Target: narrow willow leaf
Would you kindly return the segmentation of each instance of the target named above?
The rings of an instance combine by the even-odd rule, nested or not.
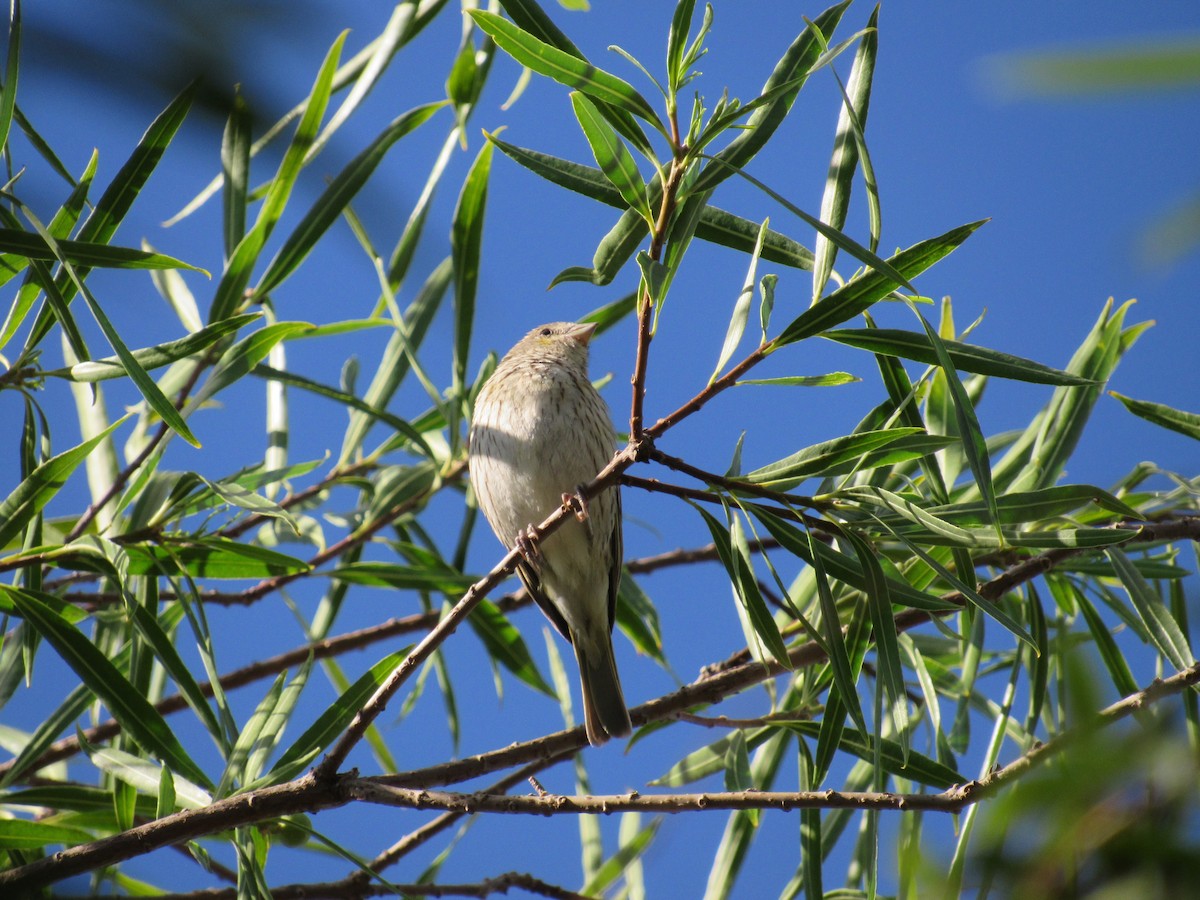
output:
[[[1132,520],[1140,520],[1141,513],[1110,493],[1092,485],[1064,485],[1043,490],[1006,493],[997,498],[999,521],[1003,524],[1020,524],[1028,522],[1044,522],[1087,507],[1095,506]],[[982,525],[987,523],[988,510],[979,501],[928,507],[930,513],[946,521],[962,525]]]
[[[731,586],[738,601],[739,616],[742,620],[749,646],[766,652],[785,668],[791,668],[787,650],[774,619],[767,608],[751,569],[748,554],[743,553],[745,540],[739,529],[732,525],[728,530],[706,511],[696,507],[709,529],[719,556],[730,578]],[[735,516],[734,523],[740,522]]]
[[[813,559],[807,535],[790,523],[759,506],[749,506],[750,510],[761,522],[786,551],[811,564]],[[837,580],[860,590],[866,590],[866,576],[856,557],[844,554],[817,541],[815,546],[829,575]],[[885,575],[885,581],[893,603],[932,612],[956,610],[958,606],[919,590],[908,584]]]
[[[791,85],[773,100],[756,109],[739,135],[716,155],[717,164],[707,165],[693,188],[697,191],[710,190],[727,178],[738,168],[745,166],[767,142],[789,113],[793,103],[821,49],[810,30],[806,28],[791,44],[776,64],[761,93],[766,95],[783,85]],[[826,37],[832,34],[849,4],[849,0],[845,0],[824,11],[813,20],[813,27]]]
[[[920,433],[920,429],[906,428],[895,428],[879,431],[861,432],[825,441],[801,450],[783,459],[747,473],[745,479],[753,483],[768,486],[775,490],[786,491],[814,476],[823,474],[833,466],[857,459],[870,451],[877,450],[901,439]]]
[[[454,283],[454,322],[453,369],[455,394],[460,394],[466,384],[466,371],[474,322],[484,217],[492,153],[492,143],[485,143],[481,148],[464,181],[454,213],[451,234],[451,249]]]
[[[246,786],[247,790],[284,782],[299,774],[331,743],[338,737],[364,704],[406,656],[408,651],[404,649],[393,653],[376,663],[340,695],[284,752],[269,772],[261,778]]]
[[[1141,329],[1138,325],[1123,331],[1124,319],[1133,301],[1129,301],[1114,312],[1110,299],[1065,369],[1089,381],[1086,385],[1056,387],[1050,400],[994,467],[993,481],[1002,492],[1049,488],[1059,481],[1068,459],[1072,456],[1096,402],[1102,394],[1103,386]]]
[[[172,813],[176,808],[197,809],[211,804],[213,799],[208,791],[190,782],[178,775],[171,775],[169,768],[130,753],[109,747],[95,747],[88,752],[89,759],[100,769],[111,774],[132,787],[142,795],[156,798],[160,797],[162,781],[166,780],[170,785],[172,800]]]
[[[648,230],[645,220],[634,210],[626,210],[597,246],[592,267],[569,267],[554,277],[548,288],[570,281],[586,281],[598,286],[604,286],[611,282],[637,250]]]
[[[760,280],[760,293],[761,297],[760,308],[761,342],[765,344],[768,340],[768,334],[770,319],[774,306],[774,292],[779,276],[772,274],[767,274]]]
[[[585,63],[589,63],[582,52],[553,22],[535,0],[501,0],[500,4],[519,28],[547,44]],[[620,107],[604,102],[593,96],[601,112],[617,131],[648,159],[654,159],[653,149],[644,133],[630,112]]]
[[[643,119],[666,137],[668,132],[648,102],[627,82],[537,38],[496,14],[478,10],[468,10],[469,14],[479,28],[495,40],[497,44],[518,62],[536,72]]]
[[[137,631],[152,649],[157,663],[161,665],[175,682],[190,708],[220,746],[224,736],[221,728],[204,693],[175,647],[174,643],[153,612],[138,603],[128,607],[130,617]]]
[[[1058,385],[1084,385],[1090,382],[1081,376],[1055,369],[1027,359],[987,348],[958,342],[943,338],[942,342],[955,368],[962,371],[1031,383]],[[932,365],[937,365],[937,354],[926,335],[916,332],[892,329],[869,328],[865,329],[846,329],[823,332],[820,336],[841,343],[876,353],[905,358]]]
[[[912,307],[922,324],[929,342],[935,353],[949,392],[965,458],[989,512],[989,517],[999,533],[999,518],[996,491],[993,481],[989,453],[972,401],[959,378],[942,339],[919,311]]]
[[[31,472],[0,504],[0,548],[4,548],[21,534],[29,523],[58,492],[75,469],[101,441],[106,440],[113,431],[126,420],[127,416],[115,422],[99,434],[84,442],[47,460]]]
[[[107,705],[114,717],[145,751],[155,754],[174,771],[201,787],[211,787],[211,781],[188,755],[165,720],[129,682],[99,648],[73,626],[30,593],[9,593],[22,614],[55,649],[89,689]]]
[[[623,572],[618,591],[616,615],[616,624],[638,651],[664,667],[668,665],[664,653],[658,613],[653,603],[628,572]]]
[[[185,574],[194,578],[234,579],[263,578],[304,574],[312,568],[303,561],[272,550],[223,538],[208,537],[204,538],[186,538],[184,544],[129,544],[124,547],[129,557],[129,573],[135,575],[153,575],[176,576]]]
[[[932,788],[943,790],[957,784],[962,784],[971,780],[959,772],[913,749],[906,750],[896,741],[884,738],[881,742],[881,759],[884,771],[891,775],[909,779]],[[871,764],[875,756],[874,746],[877,739],[874,735],[864,735],[860,732],[845,730],[839,743],[839,748]],[[811,738],[817,738],[820,730],[820,723],[798,721],[786,723],[788,728]]]
[[[287,673],[280,671],[239,733],[233,747],[226,760],[226,766],[214,793],[217,798],[222,799],[231,795],[236,787],[250,782],[258,775],[247,765],[251,755],[256,754],[261,742],[273,743],[274,735],[267,729],[267,725],[282,697]]]
[[[1178,672],[1186,669],[1196,661],[1188,641],[1163,599],[1152,589],[1122,550],[1111,546],[1106,552],[1127,592],[1153,643],[1164,657]]]
[[[726,897],[731,893],[754,840],[759,834],[757,824],[760,818],[747,810],[738,810],[728,816],[722,839],[716,850],[703,897],[709,900]],[[756,753],[751,765],[751,778],[757,789],[768,790],[772,787],[780,766],[791,743],[789,735],[776,731]]]
[[[23,819],[10,818],[0,820],[0,849],[17,852],[38,850],[49,845],[63,844],[69,847],[90,842],[95,838],[91,831],[71,826]]]
[[[388,343],[363,400],[371,409],[385,409],[407,375],[412,372],[417,353],[444,298],[453,276],[453,268],[451,258],[445,258],[431,272],[396,327]],[[375,421],[374,417],[360,411],[352,414],[344,436],[339,462],[347,462],[360,449],[369,430]]]
[[[308,322],[276,322],[246,336],[225,351],[217,363],[208,379],[196,394],[189,406],[189,410],[198,408],[222,390],[249,374],[268,354],[278,342],[307,332],[314,327]]]
[[[504,142],[491,133],[487,138],[508,156],[531,171],[552,182],[575,192],[617,208],[625,208],[624,199],[598,169]],[[705,205],[701,208],[695,233],[700,239],[749,253],[754,247],[759,229],[758,224],[718,208]],[[795,241],[775,231],[768,231],[763,244],[762,259],[800,269],[811,269],[812,253]],[[649,190],[651,205],[657,203],[660,198],[653,187]]]
[[[414,131],[446,105],[443,101],[414,108],[395,119],[335,177],[287,238],[255,288],[255,294],[267,294],[287,278],[300,264],[332,224],[337,221],[351,201],[363,187],[391,148],[403,137]]]
[[[54,252],[64,272],[84,299],[86,304],[127,373],[148,405],[170,429],[196,448],[200,445],[174,404],[168,400],[159,387],[149,376],[126,346],[94,296],[84,283],[81,275],[64,255],[55,240],[27,208],[25,213],[41,237]]]
[[[855,684],[855,669],[852,665],[843,632],[841,620],[830,586],[823,561],[817,547],[817,542],[810,529],[808,533],[810,554],[821,612],[821,624],[830,661],[837,698],[863,734],[868,732]]]
[[[322,63],[292,139],[269,186],[254,225],[238,243],[233,252],[229,254],[226,266],[215,292],[210,311],[210,321],[219,321],[236,312],[246,301],[245,293],[253,270],[269,237],[283,212],[317,134],[329,100],[334,76],[346,36],[344,31],[334,42]]]
[[[854,174],[859,162],[859,140],[866,126],[872,81],[878,47],[877,19],[879,10],[876,6],[867,25],[867,30],[857,49],[837,122],[833,152],[827,174],[820,212],[820,219],[839,231],[844,227],[849,207]],[[813,303],[817,302],[823,293],[836,259],[837,245],[819,233],[814,246]]]
[[[20,52],[22,28],[21,6],[19,0],[13,0],[10,10],[9,35],[7,50],[5,75],[3,83],[3,90],[0,94],[0,148],[8,149],[8,140],[15,110],[18,85]]]
[[[905,756],[910,752],[907,701],[902,664],[891,600],[882,569],[869,542],[856,532],[844,529],[843,533],[853,548],[866,575],[866,591],[877,653],[878,675],[887,696],[887,707]]]
[[[775,378],[738,380],[735,384],[740,385],[802,386],[813,387],[835,386],[862,381],[859,377],[843,372],[834,372],[823,375],[813,376],[784,376]]]
[[[558,696],[541,675],[520,633],[494,604],[485,599],[477,605],[468,618],[468,623],[484,645],[491,660],[497,662],[526,684],[552,697]]]
[[[609,123],[601,114],[598,108],[583,93],[571,92],[570,98],[578,121],[600,169],[617,190],[628,207],[637,212],[650,224],[654,219],[647,198],[645,184],[632,156]]]
[[[262,313],[252,313],[237,316],[206,326],[182,339],[132,351],[132,355],[146,371],[152,370],[193,355],[207,348],[223,337],[260,318]],[[114,356],[75,364],[68,369],[45,372],[48,377],[69,377],[72,381],[90,383],[125,376],[127,373],[119,357]]]
[[[55,247],[35,233],[0,227],[0,251],[27,258],[53,262],[61,257],[76,266],[94,268],[139,269],[184,269],[209,274],[203,269],[163,254],[132,248],[111,246],[106,244],[76,240],[55,239]]]
[[[1113,391],[1107,392],[1122,403],[1131,413],[1152,423],[1188,436],[1194,439],[1200,440],[1200,415],[1172,408],[1162,404],[1134,399]]]
[[[1123,697],[1127,697],[1137,693],[1140,688],[1109,629],[1084,593],[1075,589],[1068,579],[1063,579],[1061,587],[1071,591],[1075,602],[1083,615],[1101,658],[1119,695]]]
[[[687,67],[683,62],[694,11],[695,0],[678,0],[673,15],[668,36],[667,67],[668,86],[671,95],[676,95],[687,80]]]
[[[897,288],[902,282],[873,269],[854,278],[797,317],[771,343],[775,349],[825,331],[863,312]],[[983,224],[982,220],[952,230],[938,237],[923,241],[890,257],[888,261],[889,267],[906,278],[913,278],[953,251]]]
[[[657,817],[647,828],[640,829],[627,838],[623,837],[619,849],[601,865],[597,868],[580,892],[584,896],[600,896],[611,886],[623,877],[628,885],[634,868],[640,869],[639,859],[648,849],[654,839],[663,820]],[[622,819],[622,836],[625,832],[625,823],[627,819]]]
[[[101,196],[79,230],[77,240],[84,243],[107,244],[158,164],[185,118],[195,95],[197,84],[193,83],[183,90],[151,124],[128,159]],[[26,340],[26,347],[33,347],[40,343],[52,326],[53,320],[47,311],[43,310]],[[61,276],[60,285],[65,299],[68,303],[74,295],[75,286],[69,278]],[[81,279],[87,274],[82,271],[77,273]]]
[[[448,594],[454,594],[463,591],[476,581],[478,577],[449,571],[432,571],[422,566],[409,566],[395,563],[375,562],[355,562],[336,567],[328,572],[329,577],[348,583],[378,587],[386,587],[403,590],[430,590]]]
[[[261,364],[252,371],[253,375],[307,391],[336,401],[350,408],[366,414],[384,424],[409,440],[427,456],[432,457],[434,453],[422,434],[409,423],[393,415],[385,410],[374,407],[355,396],[287,371],[277,370]]]
[[[756,278],[757,267],[769,221],[769,217],[762,222],[751,256],[743,286],[736,299],[717,364],[709,380],[710,385],[718,376],[736,349],[744,333],[749,317]]]
[[[248,180],[251,151],[251,129],[252,123],[248,105],[240,90],[235,89],[224,131],[221,148],[221,164],[224,187],[222,208],[224,249],[226,257],[231,257],[246,232]]]

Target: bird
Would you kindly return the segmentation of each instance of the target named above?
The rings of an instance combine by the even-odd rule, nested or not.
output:
[[[468,444],[469,474],[478,505],[498,539],[507,547],[523,550],[516,572],[541,610],[573,648],[580,673],[586,734],[590,744],[598,747],[612,737],[625,737],[632,731],[616,665],[611,637],[623,560],[620,488],[610,487],[585,502],[580,491],[612,458],[616,440],[608,408],[588,377],[589,344],[596,325],[558,322],[535,327],[504,356],[480,391],[474,406]],[[532,542],[530,529],[574,497],[577,514],[552,533]]]

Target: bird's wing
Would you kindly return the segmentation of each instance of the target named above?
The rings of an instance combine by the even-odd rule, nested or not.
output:
[[[571,643],[571,637],[569,629],[565,620],[557,608],[549,599],[542,588],[537,572],[532,565],[525,561],[521,561],[517,567],[517,573],[530,595],[541,610],[552,623],[558,632]]]
[[[608,596],[608,629],[611,634],[616,618],[616,608],[619,586],[622,575],[623,561],[622,513],[620,487],[615,485],[611,489],[615,496],[615,513],[613,530],[610,540],[611,563],[609,573]]]

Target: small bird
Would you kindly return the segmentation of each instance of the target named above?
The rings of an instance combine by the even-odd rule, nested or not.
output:
[[[516,571],[532,597],[561,634],[572,644],[580,670],[586,734],[593,746],[630,734],[631,724],[620,685],[611,638],[623,558],[619,488],[606,489],[582,506],[577,516],[534,544],[528,531],[574,495],[608,463],[614,450],[614,432],[606,405],[587,377],[588,345],[596,325],[559,322],[534,328],[506,354],[482,389],[475,404],[469,443],[469,469],[478,504],[498,538],[507,547],[519,546],[525,554]]]

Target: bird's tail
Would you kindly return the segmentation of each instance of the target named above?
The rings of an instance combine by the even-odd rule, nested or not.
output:
[[[610,635],[605,631],[593,641],[586,641],[577,636],[572,640],[580,672],[586,732],[589,742],[598,747],[611,737],[625,737],[631,733],[631,721],[623,698]]]

